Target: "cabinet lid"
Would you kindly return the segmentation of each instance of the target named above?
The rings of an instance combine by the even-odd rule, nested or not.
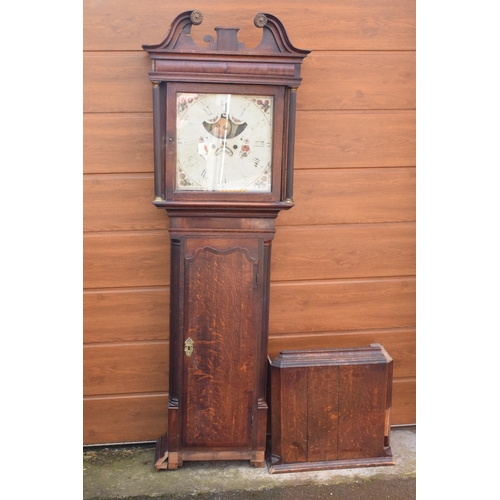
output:
[[[284,350],[271,362],[271,366],[281,368],[320,366],[329,366],[353,364],[387,364],[393,362],[392,358],[381,344],[372,344],[367,347],[339,348],[310,349],[296,350]]]

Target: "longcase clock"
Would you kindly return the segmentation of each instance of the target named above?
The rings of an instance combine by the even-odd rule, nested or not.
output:
[[[175,469],[190,460],[248,460],[258,468],[264,465],[267,420],[266,375],[271,249],[275,231],[274,222],[280,211],[293,207],[293,160],[296,102],[296,92],[301,80],[301,63],[309,52],[292,47],[281,21],[269,14],[256,14],[254,25],[263,29],[262,41],[254,48],[248,48],[237,40],[238,27],[215,27],[216,37],[205,36],[206,47],[197,45],[191,37],[191,27],[202,23],[203,15],[198,11],[186,11],[175,18],[164,41],[157,45],[144,45],[152,60],[152,70],[155,162],[155,206],[168,212],[171,244],[170,352],[168,433],[157,441],[156,464],[157,469]]]

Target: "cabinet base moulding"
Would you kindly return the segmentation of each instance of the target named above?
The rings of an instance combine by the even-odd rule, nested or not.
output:
[[[284,473],[288,473],[314,471],[357,468],[396,465],[389,447],[387,451],[388,457],[381,457],[341,460],[314,462],[280,463],[280,457],[272,455],[267,455],[266,460],[269,474]]]

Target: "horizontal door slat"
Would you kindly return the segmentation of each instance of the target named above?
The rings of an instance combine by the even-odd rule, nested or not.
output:
[[[277,220],[277,226],[296,225],[310,225],[344,223],[402,222],[415,220],[416,180],[414,167],[406,168],[383,168],[312,170],[297,170],[294,175],[294,195],[295,209],[281,212]]]
[[[282,284],[272,284],[270,296],[270,319],[269,330],[270,334],[285,334],[297,332],[325,332],[339,330],[351,330],[379,328],[415,327],[415,280],[410,278],[397,279],[363,280]]]
[[[168,340],[169,334],[169,304],[170,296],[168,288],[159,288],[157,289],[144,289],[86,292],[83,297],[83,334],[85,343],[146,341],[157,340]]]
[[[328,332],[332,333],[353,330],[415,327],[415,280],[410,278],[401,279],[358,280],[300,283],[272,283],[270,293],[270,335],[297,333],[305,336],[310,333]],[[169,297],[168,291],[139,290],[123,291],[89,292],[84,295],[85,319],[85,342],[93,342],[145,340],[154,340],[158,338],[166,338]]]
[[[136,343],[125,345],[84,346],[84,367],[83,388],[85,396],[111,394],[125,394],[147,392],[159,392],[168,390],[168,376],[169,354],[168,342],[144,344]]]
[[[281,212],[277,220],[277,226],[296,225],[310,225],[344,223],[399,222],[415,221],[415,167],[408,168],[297,170],[294,176],[294,193],[295,209]],[[84,231],[143,230],[168,228],[168,217],[164,210],[159,210],[152,205],[153,178],[152,174],[105,174],[84,176]]]
[[[123,113],[117,114],[108,113],[104,114],[83,114],[83,131],[84,173],[148,172],[153,173],[154,169],[153,126],[153,120],[152,113]]]
[[[147,396],[87,399],[83,400],[83,443],[87,445],[129,442],[155,441],[167,432],[167,420],[168,396],[164,394],[153,394]]]
[[[325,111],[310,111],[297,114],[297,121],[295,151],[295,168],[301,169],[380,167],[414,167],[416,163],[416,116],[414,111],[395,112],[337,113]]]
[[[84,112],[152,112],[152,87],[148,74],[151,69],[151,62],[147,53],[112,53],[101,52],[97,53],[84,53],[83,62],[84,85],[83,94]]]
[[[383,112],[373,111],[364,113],[352,112],[304,111],[297,113],[297,120],[295,154],[295,170],[314,169],[386,167],[414,167],[416,150],[416,116],[414,111],[395,112]],[[138,114],[126,113],[120,114],[104,113],[84,115],[84,169],[86,173],[153,172],[153,149],[150,143],[153,129],[151,114]],[[314,186],[314,197],[321,185]],[[294,189],[299,190],[298,183]]]
[[[301,226],[280,228],[273,245],[272,281],[288,280],[328,279],[412,275],[415,273],[415,228],[413,222],[393,225],[351,225],[317,226],[309,229]],[[89,288],[144,286],[167,286],[169,278],[169,239],[167,230],[155,232],[87,233],[84,238],[84,287]]]
[[[306,227],[302,226],[288,227],[281,227],[277,233],[273,242],[272,279],[276,281],[289,280],[305,280],[322,279],[415,275],[415,223],[404,223],[391,225],[343,225]]]
[[[312,52],[303,63],[303,82],[298,91],[297,103],[298,109],[310,110],[341,109],[351,110],[370,109],[415,109],[416,101],[415,52],[355,52]]]
[[[101,398],[85,398],[83,403],[84,417],[84,432],[83,443],[89,445],[128,442],[155,441],[167,432],[167,420],[168,396],[164,394],[142,396]],[[393,385],[392,425],[410,425],[416,423],[416,385],[415,380],[407,379],[401,380],[395,379]]]
[[[376,2],[365,0],[359,1],[341,0],[334,2],[323,2],[311,8],[302,0],[289,0],[285,3],[277,0],[247,4],[222,0],[217,3],[207,0],[198,0],[196,6],[204,15],[203,25],[192,27],[192,35],[198,45],[204,47],[203,35],[214,34],[213,26],[240,26],[239,41],[250,47],[257,46],[262,36],[262,31],[255,28],[252,21],[257,12],[270,12],[282,21],[293,44],[299,48],[313,50],[335,49],[340,50],[415,50],[415,2],[411,0],[380,0]],[[179,13],[194,8],[191,2],[162,2],[158,0],[148,0],[140,3],[111,0],[104,2],[84,1],[84,50],[137,50],[143,44],[158,44],[164,39],[170,23]]]
[[[372,53],[368,52],[326,52],[309,55],[303,65],[303,84],[299,89],[297,96],[297,109],[302,110],[355,110],[400,109],[413,110],[415,106],[415,54],[411,52]],[[152,92],[148,74],[150,67],[150,59],[146,52],[98,52],[84,54],[84,112],[150,112],[152,108]]]
[[[84,231],[95,231],[168,229],[168,217],[165,210],[160,210],[151,203],[154,197],[154,183],[153,174],[124,174],[116,175],[107,174],[103,175],[85,175],[83,180],[84,198],[83,212],[84,216]]]
[[[167,231],[158,231],[153,233],[130,232],[120,233],[88,233],[84,235],[84,288],[94,288],[144,286],[169,286],[169,263],[170,241]]]
[[[416,379],[409,380],[394,380],[392,398],[392,406],[391,425],[409,425],[416,424]]]

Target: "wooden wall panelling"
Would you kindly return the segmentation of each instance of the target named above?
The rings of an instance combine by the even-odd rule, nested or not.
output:
[[[297,113],[297,125],[295,153],[295,169],[367,168],[372,167],[415,167],[416,137],[416,116],[414,110],[396,111],[381,111],[356,112],[342,111],[303,111]],[[84,127],[85,173],[153,172],[152,152],[148,149],[152,127],[147,113],[138,114],[105,113],[101,114],[85,114]]]
[[[320,54],[311,54],[311,62],[305,61],[303,67],[303,75],[304,83],[298,91],[297,106],[298,110],[340,110],[415,109],[415,56],[412,52],[371,54],[354,52],[338,53],[332,51]],[[152,111],[151,84],[148,77],[150,62],[146,53],[137,52],[92,52],[84,54],[84,112],[148,112]]]
[[[415,275],[415,223],[401,223],[399,224],[357,224],[349,225],[280,227],[273,242],[272,281],[292,280],[308,280],[319,279],[394,276]]]
[[[273,246],[272,281],[288,280],[346,278],[413,275],[415,266],[415,223],[401,223],[384,225],[350,225],[282,227],[276,236]],[[86,233],[84,239],[84,267],[85,271],[84,286],[88,288],[168,285],[169,271],[163,267],[168,264],[169,246],[168,232],[164,231],[134,231],[135,232]]]
[[[329,169],[319,170],[296,170],[294,174],[294,200],[296,207],[292,210],[281,213],[277,221],[277,225],[310,225],[348,223],[404,222],[415,221],[416,213],[415,204],[416,198],[415,167],[402,168]]]
[[[282,212],[276,221],[278,226],[307,225],[322,225],[346,223],[408,222],[415,221],[415,167],[401,168],[327,169],[317,170],[296,170],[294,177],[294,199],[296,206],[293,210]],[[168,229],[168,218],[165,213],[152,205],[153,173],[149,174],[95,175],[84,175],[84,231],[92,231]]]
[[[149,174],[109,174],[85,175],[83,184],[84,194],[84,231],[118,231],[153,230],[157,229],[164,230],[168,229],[168,218],[164,210],[158,210],[152,203],[154,196],[154,188],[153,173]]]
[[[84,84],[83,94],[84,112],[152,112],[152,91],[148,73],[152,67],[147,53],[122,53],[97,52],[95,53],[84,53],[83,62]]]
[[[235,25],[241,28],[239,39],[249,47],[255,46],[260,40],[261,32],[253,26],[253,18],[257,12],[268,12],[278,17],[284,24],[294,45],[312,50],[415,50],[415,0],[361,0],[354,2],[350,0],[339,0],[335,2],[319,0],[306,3],[302,0],[290,0],[285,3],[278,0],[258,0],[248,5],[224,0],[215,3],[208,0],[198,0],[195,5],[185,0],[170,3],[159,0],[148,0],[141,3],[106,0],[100,1],[84,0],[84,50],[137,50],[143,44],[159,43],[165,36],[168,25],[179,13],[194,8],[202,11],[204,15],[203,25],[193,28],[193,36],[199,45],[205,34],[213,34],[213,26]]]
[[[88,290],[84,292],[83,307],[84,343],[149,341],[156,340],[169,340],[169,319],[168,315],[170,295],[168,287],[159,287],[156,288],[118,289],[96,290]]]
[[[407,379],[398,379],[394,380],[392,398],[393,396],[393,403],[391,419],[391,425],[410,425],[416,423],[416,382],[415,378],[409,378]]]
[[[416,130],[415,111],[403,111],[336,112],[330,111],[310,111],[297,114],[297,137],[295,149],[295,168],[300,169],[382,167],[414,167],[416,154]]]
[[[85,233],[84,238],[84,288],[130,287],[139,286],[169,286],[169,263],[170,243],[167,231],[130,231],[128,232],[119,232]]]
[[[111,173],[134,172],[148,172],[153,173],[154,167],[153,142],[153,122],[152,113],[121,113],[115,114],[109,113],[101,114],[85,113],[83,120],[83,127],[84,173]]]
[[[304,62],[304,81],[299,90],[298,109],[317,110],[339,109],[344,110],[399,109],[414,109],[416,96],[415,81],[415,52],[313,52]]]
[[[160,392],[168,390],[168,376],[169,354],[168,342],[159,342],[95,345],[87,345],[84,349],[84,396],[95,395]]]
[[[84,398],[83,407],[84,431],[83,440],[85,444],[99,444],[144,441],[155,441],[159,436],[164,435],[167,430],[167,419],[168,395],[164,393],[154,394],[113,397],[94,397]]]
[[[415,327],[415,277],[397,278],[320,281],[286,283],[272,283],[270,295],[270,321],[269,330],[270,334],[284,334],[304,332],[320,332],[383,328]]]

